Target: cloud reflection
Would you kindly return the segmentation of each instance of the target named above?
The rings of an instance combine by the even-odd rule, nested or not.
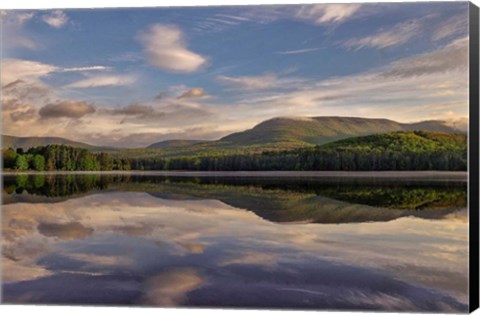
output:
[[[144,290],[146,294],[141,301],[142,304],[164,306],[173,306],[181,304],[184,302],[186,293],[200,286],[204,281],[200,273],[196,270],[192,268],[179,268],[163,272],[150,278],[147,282]]]
[[[461,213],[441,221],[407,217],[388,222],[344,224],[278,224],[261,219],[254,213],[211,199],[167,200],[141,192],[107,192],[50,204],[32,204],[24,203],[8,204],[3,207],[3,279],[9,283],[4,287],[7,301],[20,297],[15,290],[30,292],[30,287],[21,287],[20,280],[44,285],[59,280],[58,275],[68,273],[71,281],[78,281],[76,273],[91,274],[91,284],[110,275],[121,282],[126,274],[135,276],[135,289],[142,296],[125,302],[153,305],[199,305],[210,301],[212,305],[220,305],[221,290],[228,292],[227,288],[236,288],[239,301],[248,306],[252,294],[259,290],[273,294],[281,288],[286,296],[310,300],[304,306],[337,308],[341,306],[348,307],[378,308],[388,310],[462,309],[467,300],[467,224]],[[354,291],[330,305],[322,295],[310,294],[303,290],[320,292],[331,299],[341,293],[323,288],[326,279],[336,285],[344,285]],[[385,281],[401,289],[390,294],[379,288],[372,293],[367,285],[376,281]],[[55,299],[44,295],[29,300],[43,301]],[[424,303],[414,297],[415,292],[429,303]],[[286,298],[282,303],[292,302],[291,306],[302,306]],[[204,299],[216,291],[215,300]],[[344,278],[357,274],[355,281]],[[259,300],[251,300],[252,305],[260,305]],[[358,271],[349,273],[350,267]]]

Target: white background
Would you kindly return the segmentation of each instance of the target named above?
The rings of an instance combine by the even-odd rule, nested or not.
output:
[[[277,0],[199,0],[195,1],[189,0],[171,0],[167,1],[155,0],[65,0],[20,0],[3,0],[0,5],[0,9],[38,9],[61,8],[90,8],[113,7],[147,7],[170,6],[225,5],[271,4],[331,3],[336,2],[379,2],[380,1],[365,0],[337,1],[291,0],[287,1]],[[0,308],[0,314],[13,314],[60,315],[96,315],[108,313],[115,313],[115,315],[130,315],[134,314],[147,315],[159,314],[190,315],[224,314],[229,315],[287,315],[312,314],[312,311],[247,310],[217,309],[188,309],[184,308],[180,309],[128,307],[95,307],[79,306],[75,307],[69,306],[18,306],[2,305]],[[371,313],[334,312],[334,315],[354,315],[352,314],[379,315],[383,313]],[[315,314],[320,314],[327,315],[333,312],[315,312]],[[473,3],[480,7],[480,0],[474,0]],[[387,1],[390,2],[416,2],[409,0],[404,1]],[[480,311],[478,310],[473,314],[480,315]]]

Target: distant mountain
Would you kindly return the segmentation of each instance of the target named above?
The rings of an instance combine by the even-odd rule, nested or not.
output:
[[[411,131],[415,130],[430,131],[438,132],[453,133],[466,133],[459,130],[451,127],[447,125],[444,121],[436,120],[431,120],[427,121],[423,121],[415,123],[407,124],[403,124],[405,132],[406,131]]]
[[[399,131],[410,131],[419,130],[452,133],[459,133],[461,132],[448,126],[445,122],[434,120],[407,124],[385,119],[374,119],[350,117],[279,117],[262,122],[250,129],[240,132],[233,133],[215,141],[203,141],[199,143],[193,143],[188,140],[175,140],[171,143],[167,142],[155,143],[144,149],[130,149],[117,151],[117,156],[129,158],[162,157],[170,157],[200,155],[205,156],[216,154],[237,154],[270,151],[279,151],[320,145],[348,138]]]
[[[157,142],[150,145],[146,148],[160,148],[164,149],[169,148],[175,148],[193,145],[199,143],[206,142],[208,141],[202,140],[164,140],[166,141]]]
[[[179,156],[197,154],[208,155],[215,152],[231,152],[240,153],[246,149],[250,151],[260,152],[268,150],[283,150],[324,144],[348,138],[361,136],[399,131],[407,131],[418,130],[454,133],[459,131],[448,126],[445,122],[436,120],[407,124],[385,119],[373,119],[350,117],[280,117],[264,121],[252,128],[244,131],[231,134],[215,141],[195,140],[170,140],[154,143],[146,148],[136,149],[117,149],[109,147],[101,147],[57,137],[18,137],[6,135],[2,135],[3,147],[26,148],[51,144],[60,144],[88,149],[92,151],[116,151],[119,156],[127,157],[158,156]]]
[[[409,124],[399,123],[391,120],[383,119],[373,119],[350,117],[313,117],[285,118],[281,117],[265,121],[246,131],[234,133],[219,140],[225,145],[245,146],[273,144],[280,143],[299,145],[321,145],[326,143],[351,137],[390,132],[397,131],[410,131],[414,130],[435,131],[453,133],[458,131],[448,126],[442,121],[426,121]]]
[[[85,143],[79,142],[74,141],[59,137],[19,137],[7,135],[2,135],[2,147],[5,148],[11,147],[15,148],[22,148],[25,150],[32,147],[43,146],[54,144],[63,145],[87,149],[91,151],[111,151],[116,149],[109,147],[103,147],[90,145]]]

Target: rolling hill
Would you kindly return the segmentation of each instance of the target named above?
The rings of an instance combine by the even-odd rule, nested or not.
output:
[[[159,148],[152,145],[145,149],[131,149],[118,151],[118,155],[125,157],[170,157],[196,155],[202,156],[216,154],[241,154],[247,151],[250,153],[268,151],[278,151],[306,147],[312,147],[348,138],[376,134],[380,134],[398,131],[406,131],[419,130],[452,133],[459,132],[440,121],[426,121],[409,124],[401,123],[386,119],[373,119],[350,117],[298,117],[294,118],[278,117],[263,122],[250,129],[228,135],[218,140],[180,146]]]
[[[103,151],[109,152],[118,157],[136,158],[155,157],[169,157],[199,155],[226,154],[257,153],[265,151],[277,151],[308,147],[312,147],[348,138],[361,136],[399,131],[421,130],[453,133],[457,131],[441,121],[426,121],[410,124],[406,124],[386,119],[373,119],[349,117],[280,117],[264,121],[250,129],[228,135],[218,140],[213,141],[195,140],[170,140],[153,143],[146,148],[132,149],[118,149],[106,147],[101,147],[57,137],[19,137],[2,135],[3,147],[20,147],[26,149],[37,146],[44,146],[50,144],[62,144],[74,147],[85,148],[95,152]]]
[[[17,149],[15,148],[20,148],[27,149],[32,147],[43,146],[54,144],[72,146],[70,147],[84,148],[94,152],[105,151],[111,151],[116,149],[109,147],[105,147],[95,146],[80,142],[69,140],[64,138],[56,137],[19,137],[7,135],[2,135],[2,147],[5,148],[11,147]]]
[[[205,140],[164,140],[166,141],[162,141],[154,143],[148,146],[147,148],[162,148],[160,149],[175,148],[182,147],[204,142],[209,142]]]
[[[232,134],[219,140],[226,145],[245,146],[271,144],[278,143],[294,143],[306,145],[321,145],[330,142],[351,137],[397,131],[409,131],[413,130],[436,131],[451,133],[456,131],[441,121],[426,121],[409,124],[399,123],[391,120],[383,119],[371,119],[351,117],[314,117],[284,118],[280,117],[265,121],[248,130]]]

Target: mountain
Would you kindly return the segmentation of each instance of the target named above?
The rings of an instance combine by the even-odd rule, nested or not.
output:
[[[146,148],[160,148],[164,149],[169,148],[175,148],[193,145],[199,143],[206,142],[208,141],[202,140],[164,140],[166,141],[157,142],[150,145]]]
[[[351,137],[390,132],[397,131],[410,131],[414,130],[437,131],[452,133],[457,131],[448,126],[442,121],[426,121],[409,124],[399,123],[391,120],[383,119],[371,119],[351,117],[310,117],[290,118],[280,117],[265,121],[246,131],[234,133],[219,140],[225,145],[246,146],[284,143],[296,146],[303,145],[321,145],[326,143]]]
[[[88,149],[88,150],[97,152],[100,151],[111,151],[116,149],[109,147],[103,147],[95,146],[58,137],[19,137],[7,135],[2,135],[2,147],[6,148],[10,147],[27,149],[33,147],[50,145],[51,144],[65,145],[75,147]]]
[[[26,148],[51,144],[61,144],[88,149],[92,151],[115,151],[122,157],[148,157],[160,156],[209,155],[213,153],[243,153],[247,148],[249,152],[260,152],[268,150],[283,150],[320,145],[347,138],[398,131],[409,131],[414,130],[437,131],[451,133],[458,131],[446,125],[445,122],[432,120],[409,124],[401,123],[386,119],[373,119],[350,117],[280,117],[264,121],[250,129],[228,135],[216,141],[192,140],[170,140],[154,143],[146,148],[138,149],[128,149],[116,150],[115,148],[95,146],[58,137],[19,137],[2,135],[3,147]]]
[[[215,141],[204,141],[200,143],[190,143],[186,140],[175,140],[172,145],[168,143],[154,143],[147,148],[120,150],[115,154],[120,157],[133,158],[172,157],[187,156],[208,156],[215,155],[251,153],[267,151],[279,151],[307,147],[312,147],[352,137],[386,133],[398,131],[406,131],[419,130],[451,133],[460,132],[448,126],[445,122],[434,120],[407,124],[385,119],[372,119],[352,117],[279,117],[262,122],[250,129],[240,132],[233,133]],[[187,145],[176,145],[176,144],[189,144]]]

